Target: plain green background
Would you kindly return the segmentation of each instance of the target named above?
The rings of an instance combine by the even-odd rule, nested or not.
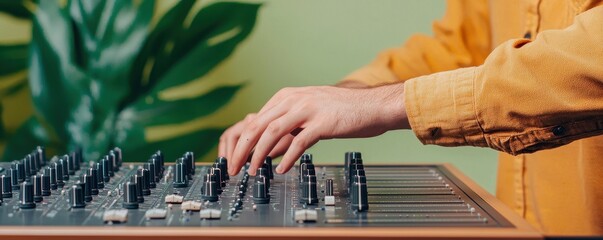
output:
[[[229,106],[219,112],[219,121],[233,122],[243,118],[247,113],[256,111],[276,92],[281,88],[291,86],[324,85],[333,84],[352,71],[368,63],[383,49],[400,46],[411,35],[416,32],[431,34],[432,22],[442,17],[445,7],[445,1],[360,0],[265,0],[255,30],[229,60],[208,77],[216,81],[245,81],[249,84],[238,95]],[[468,147],[450,148],[435,146],[423,146],[411,131],[394,131],[375,138],[347,140],[338,139],[319,142],[308,151],[313,154],[317,162],[330,163],[342,163],[344,151],[361,151],[366,162],[379,163],[450,162],[489,191],[494,193],[496,176],[496,152],[492,150]]]

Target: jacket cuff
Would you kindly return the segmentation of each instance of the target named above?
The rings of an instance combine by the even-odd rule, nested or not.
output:
[[[484,147],[488,147],[484,134],[476,115],[476,106],[474,94],[474,82],[480,67],[470,67],[429,75],[408,80],[405,84],[405,104],[410,125],[419,140],[424,144],[435,144],[445,146],[453,146],[470,145]]]

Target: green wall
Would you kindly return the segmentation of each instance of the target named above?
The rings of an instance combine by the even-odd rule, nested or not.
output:
[[[247,81],[248,85],[227,108],[221,111],[216,121],[236,121],[244,117],[246,113],[257,111],[278,89],[289,86],[326,85],[335,83],[348,73],[372,60],[381,49],[398,46],[413,33],[420,32],[430,34],[432,22],[442,16],[445,8],[445,1],[358,0],[267,0],[261,10],[255,31],[230,60],[209,77],[213,81]],[[395,131],[371,139],[337,140],[321,141],[308,151],[313,153],[317,162],[332,163],[341,163],[345,151],[362,151],[365,162],[384,163],[450,162],[492,193],[495,189],[496,167],[496,152],[492,150],[466,147],[458,148],[447,148],[435,146],[423,146],[410,131]]]

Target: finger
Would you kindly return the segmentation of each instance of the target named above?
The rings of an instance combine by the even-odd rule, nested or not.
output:
[[[298,114],[290,112],[273,121],[268,125],[266,129],[262,134],[255,147],[255,151],[253,155],[250,167],[248,173],[253,176],[255,175],[256,169],[262,166],[263,160],[267,155],[275,146],[279,141],[281,139],[287,135],[292,131],[300,126],[306,119],[303,115]]]
[[[272,150],[268,155],[269,156],[273,158],[276,158],[282,156],[288,149],[292,142],[294,138],[294,136],[290,134],[288,134],[281,138],[281,139]]]
[[[225,135],[226,131],[224,131],[220,137],[219,140],[218,153],[218,157],[226,157],[226,139],[227,137]]]
[[[232,158],[232,154],[235,148],[236,144],[239,139],[242,132],[249,123],[255,119],[256,114],[252,113],[246,116],[242,121],[240,121],[225,131],[224,135],[224,149],[225,153],[223,154],[226,158],[230,160]],[[234,166],[229,163],[228,172],[233,172]],[[238,169],[236,172],[238,173]]]
[[[280,104],[269,111],[265,112],[267,113],[257,115],[255,120],[249,123],[245,128],[245,129],[236,143],[231,160],[233,168],[229,170],[229,174],[233,175],[237,173],[240,169],[247,159],[252,148],[255,146],[261,135],[265,130],[268,124],[278,118],[285,114],[288,108]]]
[[[313,145],[319,140],[319,136],[314,130],[306,128],[299,133],[293,140],[288,150],[285,154],[282,160],[277,167],[276,170],[277,173],[280,174],[286,173],[294,165],[296,161],[303,153],[307,149]]]

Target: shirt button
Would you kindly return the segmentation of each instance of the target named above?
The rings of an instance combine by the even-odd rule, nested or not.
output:
[[[527,31],[529,32],[527,32],[524,34],[524,38],[529,39],[531,39],[531,32]]]
[[[565,128],[562,126],[557,126],[553,128],[552,131],[555,136],[561,136],[565,134]]]

